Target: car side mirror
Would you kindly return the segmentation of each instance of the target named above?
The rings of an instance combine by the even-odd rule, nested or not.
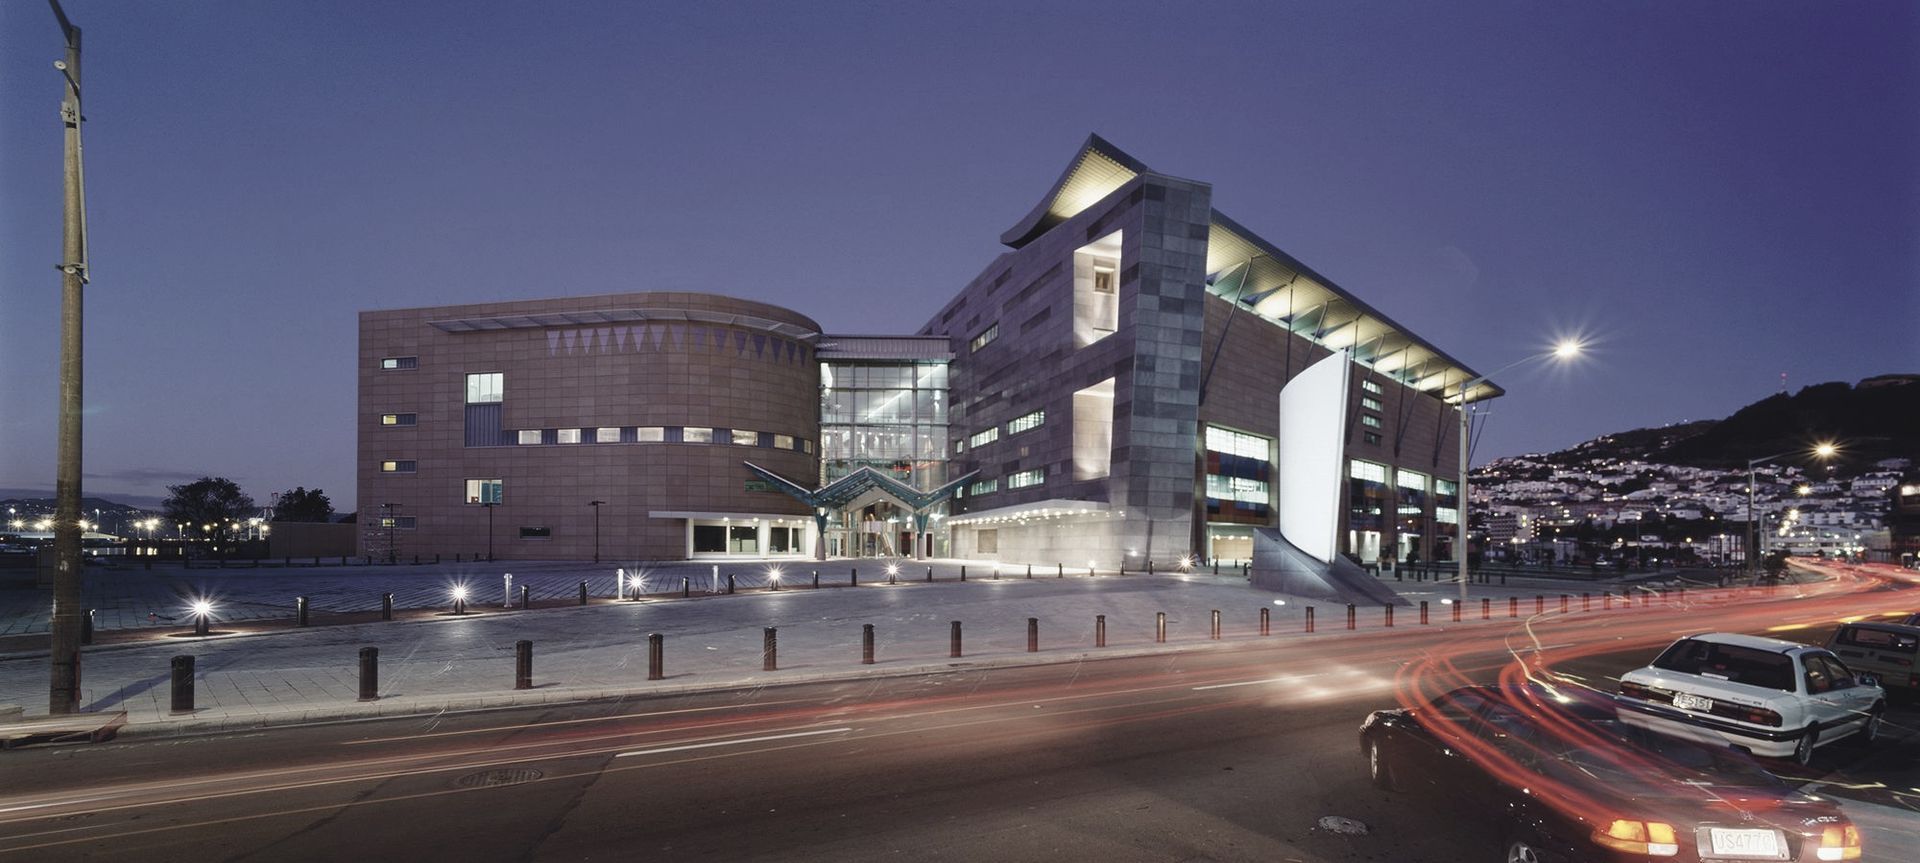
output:
[[[1865,673],[1856,674],[1856,679],[1859,685],[1876,687],[1880,686],[1880,681],[1876,675]]]

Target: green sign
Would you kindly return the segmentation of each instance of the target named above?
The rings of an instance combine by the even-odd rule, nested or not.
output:
[[[749,492],[773,492],[775,490],[769,482],[762,480],[746,480],[744,483],[744,491]]]

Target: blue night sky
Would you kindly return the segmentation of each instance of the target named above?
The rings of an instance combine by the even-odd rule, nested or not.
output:
[[[782,303],[843,332],[912,332],[1000,251],[995,238],[1035,204],[1089,132],[1098,132],[1161,172],[1212,182],[1216,206],[1467,363],[1487,372],[1575,331],[1593,338],[1593,354],[1576,368],[1513,371],[1475,459],[1562,447],[1608,431],[1721,415],[1778,389],[1920,368],[1920,6],[1912,3],[876,3],[70,2],[67,12],[85,30],[86,136],[93,275],[87,303],[86,492],[145,496],[206,473],[233,477],[258,499],[295,485],[322,486],[344,510],[353,502],[356,312],[367,309],[660,289],[709,291]],[[0,0],[0,487],[51,488],[54,469],[59,247],[59,29],[40,0]]]

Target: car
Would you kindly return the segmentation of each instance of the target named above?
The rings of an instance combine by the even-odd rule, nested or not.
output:
[[[1647,666],[1621,676],[1618,690],[1623,706],[1632,707],[1621,718],[1650,729],[1711,744],[1730,744],[1761,756],[1791,759],[1802,765],[1810,763],[1816,748],[1853,736],[1869,745],[1880,738],[1887,697],[1874,676],[1856,673],[1829,650],[1796,642],[1731,633],[1705,633],[1678,639]]]
[[[1889,691],[1899,688],[1911,693],[1920,692],[1920,666],[1916,666],[1916,660],[1920,660],[1920,625],[1861,621],[1840,625],[1830,637],[1825,645],[1853,670],[1874,674]]]
[[[1710,746],[1656,733],[1620,721],[1615,699],[1608,694],[1527,684],[1457,688],[1419,707],[1373,711],[1361,726],[1359,742],[1374,784],[1450,810],[1458,823],[1488,835],[1486,859],[1522,863],[1613,863],[1617,861],[1848,860],[1861,856],[1860,832],[1833,802],[1792,789],[1745,754],[1726,746]]]

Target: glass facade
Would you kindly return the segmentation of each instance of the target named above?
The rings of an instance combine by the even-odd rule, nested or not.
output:
[[[864,466],[871,466],[922,491],[931,490],[948,481],[948,435],[947,364],[931,362],[861,360],[821,364],[821,485],[832,482]]]
[[[1270,519],[1270,484],[1273,472],[1270,457],[1272,439],[1211,425],[1206,428],[1206,504],[1209,523],[1267,524]]]

